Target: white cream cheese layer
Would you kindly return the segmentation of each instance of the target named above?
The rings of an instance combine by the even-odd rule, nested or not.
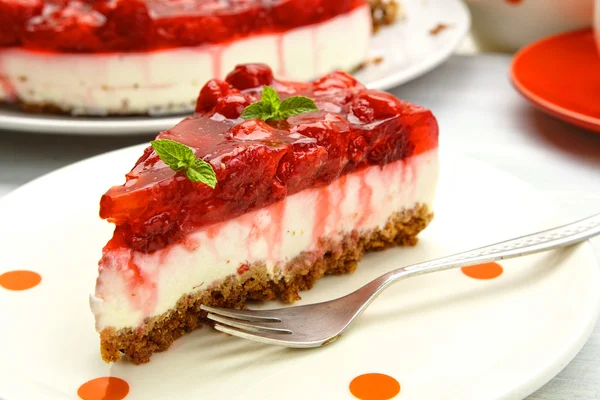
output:
[[[145,318],[159,315],[174,307],[178,299],[185,294],[210,287],[214,282],[236,273],[242,263],[264,262],[271,274],[276,264],[291,260],[302,252],[318,250],[318,237],[335,238],[355,230],[369,230],[384,226],[388,218],[395,212],[413,208],[417,204],[432,205],[438,178],[438,150],[434,149],[416,156],[381,167],[372,166],[337,180],[328,186],[303,191],[272,205],[213,226],[203,228],[189,235],[184,243],[169,246],[152,254],[138,253],[123,249],[106,254],[98,278],[95,296],[91,296],[91,308],[96,317],[96,327],[98,332],[107,327],[122,328],[139,326]],[[130,260],[139,268],[139,278],[130,267]],[[138,285],[140,276],[144,283]]]
[[[204,83],[213,78],[222,78],[238,64],[262,62],[270,66],[278,78],[303,81],[310,80],[336,69],[351,70],[367,58],[372,27],[369,7],[366,5],[322,23],[294,29],[283,33],[258,35],[223,44],[135,53],[75,54],[30,51],[22,48],[0,49],[0,101],[18,99],[29,104],[52,104],[75,114],[154,113],[176,112],[193,110],[198,93]]]

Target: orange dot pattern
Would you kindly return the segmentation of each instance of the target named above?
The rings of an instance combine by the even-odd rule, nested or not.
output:
[[[30,289],[36,286],[41,282],[42,278],[38,273],[32,271],[22,270],[17,270],[13,271],[10,271],[0,275],[0,287],[10,290],[16,291],[20,291]]]
[[[384,374],[376,373],[369,373],[358,376],[351,381],[349,388],[352,395],[361,400],[388,400],[394,398],[400,393],[401,387],[399,382],[392,377]]]
[[[80,386],[77,392],[78,396],[83,400],[123,400],[128,394],[130,389],[128,383],[120,378],[112,377],[101,377],[89,381]]]
[[[499,277],[503,272],[502,266],[494,262],[480,264],[461,268],[462,272],[469,277],[476,279],[485,280],[493,279]]]

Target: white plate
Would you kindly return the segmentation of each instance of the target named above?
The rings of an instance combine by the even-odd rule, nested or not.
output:
[[[374,36],[372,43],[372,57],[382,56],[384,61],[377,65],[371,65],[358,73],[356,77],[371,88],[387,90],[424,74],[439,65],[449,57],[470,29],[470,14],[461,0],[401,0],[406,9],[407,19],[383,29]],[[92,118],[26,113],[14,107],[0,107],[0,129],[41,133],[50,133],[88,135],[132,135],[157,132],[171,128],[184,116],[152,117],[145,116]],[[429,32],[440,23],[449,24],[448,28],[436,35]]]
[[[88,294],[93,290],[100,250],[112,231],[111,226],[98,218],[98,197],[112,184],[119,183],[143,148],[135,147],[99,156],[62,169],[22,187],[0,201],[2,259],[0,271],[24,269],[37,271],[43,277],[40,286],[19,292],[0,289],[0,397],[6,400],[75,398],[80,384],[98,377],[111,376],[125,380],[131,388],[127,399],[352,399],[348,384],[356,376],[373,371],[397,378],[403,388],[397,399],[476,399],[521,399],[548,381],[578,353],[591,332],[600,311],[600,271],[591,245],[586,242],[573,248],[503,262],[504,274],[489,281],[471,279],[458,270],[413,278],[395,285],[378,298],[345,337],[321,349],[295,350],[266,346],[221,334],[207,327],[180,338],[166,353],[155,354],[149,364],[138,366],[125,362],[107,365],[99,357],[99,341],[88,305]],[[367,255],[354,275],[323,278],[310,292],[304,292],[301,304],[326,300],[345,294],[390,269],[551,226],[555,210],[545,197],[506,173],[462,156],[442,157],[442,172],[434,222],[422,233],[420,245]]]

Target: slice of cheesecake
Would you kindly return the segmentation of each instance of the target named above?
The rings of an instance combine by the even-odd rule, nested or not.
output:
[[[211,80],[200,90],[195,115],[159,135],[126,176],[126,183],[112,188],[101,198],[100,216],[116,225],[114,235],[103,250],[95,294],[90,299],[101,341],[101,355],[106,362],[119,360],[123,356],[137,364],[147,362],[153,352],[166,350],[174,340],[198,327],[206,314],[199,310],[201,304],[224,307],[242,307],[247,300],[269,300],[278,298],[291,303],[299,298],[299,291],[311,288],[323,275],[352,272],[365,252],[400,245],[415,245],[418,234],[432,219],[432,205],[438,177],[438,124],[430,111],[380,91],[368,90],[347,73],[334,72],[308,84],[276,80],[267,65],[240,65],[223,80]],[[187,170],[159,150],[159,142],[185,149],[177,155],[199,168]],[[200,169],[211,179],[191,179]],[[268,101],[280,102],[279,115]]]

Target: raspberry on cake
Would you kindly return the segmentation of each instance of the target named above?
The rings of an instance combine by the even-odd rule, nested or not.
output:
[[[274,79],[271,69],[263,64],[239,65],[223,80],[210,80],[200,91],[195,114],[157,136],[126,176],[126,183],[110,189],[100,200],[100,216],[116,225],[113,237],[103,249],[95,293],[90,300],[101,342],[101,355],[107,363],[125,357],[135,363],[148,362],[153,352],[166,350],[174,340],[199,326],[206,314],[199,309],[202,304],[221,307],[242,307],[247,300],[269,300],[278,298],[289,303],[299,299],[299,291],[309,289],[324,275],[352,272],[365,252],[400,245],[415,245],[418,233],[430,223],[438,173],[438,124],[430,111],[380,91],[369,90],[345,72],[334,72],[307,84]]]
[[[77,114],[150,114],[192,111],[197,93],[203,83],[212,78],[221,78],[237,64],[253,62],[267,63],[283,78],[301,80],[313,79],[334,69],[351,70],[366,59],[372,29],[370,8],[365,0],[287,0],[273,1],[251,0],[0,0],[0,101],[19,102],[30,108],[49,108]]]

